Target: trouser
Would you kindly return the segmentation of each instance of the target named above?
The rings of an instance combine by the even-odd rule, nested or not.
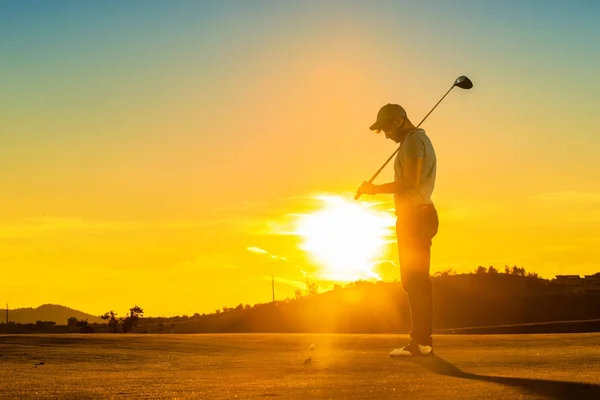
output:
[[[439,223],[437,211],[433,205],[421,205],[408,208],[399,213],[397,218],[396,227],[401,278],[403,290],[407,293],[411,312],[411,338],[421,345],[432,345],[433,313],[432,285],[430,277],[430,264],[432,239],[438,232]]]

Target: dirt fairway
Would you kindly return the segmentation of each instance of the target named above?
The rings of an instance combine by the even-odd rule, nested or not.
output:
[[[600,399],[600,333],[588,334],[524,335],[439,335],[435,337],[437,356],[420,359],[389,359],[388,353],[407,339],[406,335],[322,335],[300,334],[174,335],[0,335],[0,395],[1,399],[48,398],[73,399],[137,398],[152,399],[409,399]]]

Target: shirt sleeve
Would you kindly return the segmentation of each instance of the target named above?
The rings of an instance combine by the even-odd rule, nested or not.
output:
[[[417,134],[413,134],[408,137],[403,144],[402,149],[402,153],[403,157],[411,157],[424,158],[425,154],[425,146],[421,138]]]

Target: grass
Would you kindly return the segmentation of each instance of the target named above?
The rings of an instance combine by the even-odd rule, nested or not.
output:
[[[262,399],[269,398],[292,399],[382,399],[389,398],[442,399],[571,399],[600,398],[600,333],[581,334],[499,335],[436,335],[435,340],[437,357],[395,360],[388,358],[389,350],[407,340],[406,335],[251,334],[171,335],[0,335],[0,391],[2,399],[45,398],[75,399],[122,398],[166,399]],[[312,362],[304,363],[309,356]]]

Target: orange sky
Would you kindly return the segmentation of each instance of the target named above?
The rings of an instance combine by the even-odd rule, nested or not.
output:
[[[358,184],[369,178],[394,149],[394,144],[368,130],[380,106],[388,102],[402,103],[413,122],[419,122],[459,75],[468,75],[476,85],[471,91],[454,90],[424,124],[438,155],[438,179],[434,199],[441,216],[440,234],[434,240],[432,272],[451,268],[459,272],[473,271],[478,265],[518,265],[547,277],[567,273],[586,274],[600,271],[600,190],[599,123],[594,114],[600,91],[597,76],[600,58],[596,45],[600,30],[583,14],[568,14],[578,25],[557,25],[554,14],[539,16],[517,8],[512,16],[483,7],[474,9],[468,20],[440,6],[434,9],[414,2],[410,19],[388,2],[376,11],[355,5],[337,11],[324,5],[320,12],[291,6],[232,9],[200,5],[169,9],[165,15],[157,4],[140,12],[133,6],[116,9],[68,8],[74,19],[37,10],[8,7],[0,18],[0,36],[20,38],[0,45],[8,84],[0,100],[0,175],[4,189],[0,210],[0,298],[14,308],[56,303],[98,314],[114,309],[122,314],[136,303],[152,316],[210,312],[222,307],[271,300],[270,274],[277,276],[276,297],[288,297],[309,278],[319,280],[327,269],[301,248],[302,238],[289,233],[299,214],[317,213],[325,204],[314,196],[337,196],[350,204]],[[383,280],[399,279],[393,243],[385,245],[376,270]],[[389,210],[391,197],[361,198],[359,205],[381,200],[378,210]],[[435,26],[419,35],[414,32],[426,18],[435,18]],[[381,184],[394,176],[390,165],[375,182]],[[531,25],[520,25],[517,20],[530,18]],[[247,248],[264,249],[277,258]]]

